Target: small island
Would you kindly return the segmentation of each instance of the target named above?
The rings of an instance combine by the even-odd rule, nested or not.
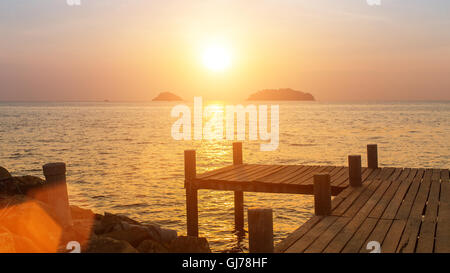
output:
[[[263,101],[267,100],[282,101],[315,101],[315,98],[310,93],[306,93],[288,88],[282,89],[267,89],[259,91],[255,93],[251,94],[247,100],[252,101]]]
[[[168,92],[162,92],[151,101],[183,101],[183,99],[176,95],[172,93]]]

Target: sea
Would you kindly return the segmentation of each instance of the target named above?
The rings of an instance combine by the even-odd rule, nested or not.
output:
[[[145,223],[156,223],[163,227],[177,230],[180,235],[186,234],[186,220],[183,151],[189,149],[197,150],[197,173],[203,172],[232,164],[232,139],[175,140],[172,134],[172,126],[179,119],[171,115],[172,109],[182,103],[194,112],[193,103],[165,102],[131,103],[99,102],[0,102],[0,166],[5,167],[14,175],[33,175],[43,177],[42,165],[52,162],[65,162],[67,166],[67,178],[70,203],[91,209],[98,213],[109,212],[122,214]],[[270,164],[347,165],[347,154],[362,154],[362,165],[366,164],[366,144],[378,144],[380,166],[438,168],[450,168],[450,102],[401,101],[397,102],[286,102],[266,101],[250,103],[257,105],[279,105],[279,145],[275,151],[261,151],[261,144],[265,140],[248,140],[248,134],[243,144],[244,163]],[[234,235],[233,192],[199,190],[199,235],[207,238],[213,252],[248,252],[248,239]],[[273,209],[275,244],[280,241],[306,221],[313,215],[313,197],[308,195],[257,193],[245,193],[245,207],[269,207]],[[212,102],[220,112],[226,102]],[[251,102],[232,102],[232,106],[240,103],[247,105]]]

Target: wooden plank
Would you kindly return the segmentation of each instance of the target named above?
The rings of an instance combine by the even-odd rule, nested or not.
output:
[[[336,180],[331,182],[332,184],[332,186],[345,187],[349,186],[349,177],[348,168],[346,168],[345,171],[346,173],[342,176]],[[376,171],[375,173],[379,172],[381,170],[379,169],[376,170],[363,167],[361,177],[362,175],[362,182],[364,183],[371,175],[374,171]]]
[[[286,176],[290,174],[299,170],[299,167],[297,166],[285,166],[285,167],[277,172],[258,179],[259,180],[255,180],[255,182],[272,183],[280,183],[279,181]],[[301,168],[305,168],[308,169],[312,167],[313,166],[301,166]]]
[[[391,177],[395,171],[396,170],[395,168],[387,167],[385,169],[384,167],[378,176],[373,179],[388,180],[389,180],[389,177]]]
[[[324,166],[307,175],[303,176],[303,178],[299,179],[295,179],[295,178],[288,181],[286,181],[286,183],[293,184],[298,184],[313,185],[313,178],[315,174],[320,173],[327,173],[331,172],[334,168],[333,166]]]
[[[339,216],[344,214],[345,212],[353,203],[365,189],[370,185],[367,185],[375,182],[372,181],[379,181],[375,183],[381,183],[379,182],[382,180],[377,180],[371,179],[365,183],[362,187],[354,188],[354,189],[349,195],[337,208],[332,211],[332,214],[335,215]],[[374,174],[375,177],[384,177],[389,175],[393,172],[393,168],[385,168],[381,170],[381,171]],[[370,177],[368,178],[372,177],[374,176],[368,176]]]
[[[362,180],[363,184],[365,180],[366,181],[371,174],[374,170],[375,169],[371,169],[363,167],[362,170]]]
[[[247,165],[242,168],[235,171],[231,171],[226,174],[213,176],[208,179],[214,179],[228,181],[239,181],[239,178],[244,181],[248,181],[252,176],[254,174],[265,169],[270,168],[270,166],[260,165]]]
[[[425,214],[423,223],[422,223],[416,250],[417,253],[432,253],[434,249],[434,240],[437,220],[438,212],[439,199],[440,189],[440,170],[433,170],[431,178],[431,185],[427,201],[426,206]]]
[[[372,210],[377,204],[391,183],[392,181],[387,180],[383,181],[379,180],[374,181],[376,182],[372,182],[353,204],[350,209],[349,208],[343,216],[349,217],[351,220],[329,244],[326,251],[334,253],[341,252],[367,218],[367,217]]]
[[[274,174],[282,170],[285,166],[277,166],[276,168],[272,168],[264,170],[254,176],[256,177],[251,180],[253,181],[257,181],[257,180],[262,178],[266,176]]]
[[[292,233],[285,239],[278,244],[275,248],[275,252],[280,253],[285,251],[293,244],[298,240],[311,229],[319,222],[325,217],[322,216],[314,216],[302,225]]]
[[[426,204],[431,184],[432,169],[427,169],[425,172],[423,180],[419,188],[419,190],[413,203],[409,217],[410,218],[415,218],[422,219],[422,217]]]
[[[407,219],[410,213],[411,209],[419,188],[420,187],[422,178],[424,174],[424,169],[419,169],[418,172],[409,188],[404,199],[399,208],[396,214],[395,219]]]
[[[366,217],[370,213],[374,206],[376,206],[379,200],[385,192],[391,183],[388,181],[376,180],[368,186],[366,191],[364,191],[352,205],[344,214],[343,216],[352,217],[358,213],[361,213],[362,211],[370,206],[370,211],[368,211]]]
[[[383,242],[381,248],[382,253],[395,253],[400,241],[400,239],[403,233],[403,231],[406,225],[406,220],[401,219],[403,220],[393,220],[393,222],[389,229]]]
[[[399,253],[414,253],[415,251],[416,246],[419,232],[420,231],[421,219],[413,218],[411,218],[407,220],[406,226],[399,242],[396,252]]]
[[[245,167],[235,172],[230,172],[228,176],[223,176],[220,178],[218,178],[214,176],[209,179],[215,179],[227,181],[243,181],[247,182],[252,180],[255,176],[257,174],[265,170],[271,170],[272,168],[276,168],[276,166],[266,165],[248,165]]]
[[[365,187],[359,187],[357,188],[349,187],[345,190],[346,192],[348,188],[348,194],[337,207],[333,208],[332,209],[332,215],[340,216],[344,214],[345,212],[359,196],[365,189]],[[374,181],[372,180],[367,183],[371,183]],[[335,198],[339,198],[339,194],[338,196]]]
[[[196,189],[204,189],[226,191],[236,191],[253,192],[276,193],[302,194],[313,194],[313,190],[312,186],[296,185],[267,183],[245,182],[222,181],[220,180],[196,180]]]
[[[197,174],[196,178],[199,179],[201,179],[213,176],[214,175],[227,172],[228,171],[232,170],[240,166],[241,165],[232,165],[228,166],[220,168],[205,172],[201,174]]]
[[[441,170],[441,185],[440,200],[438,214],[438,220],[436,230],[435,247],[434,251],[437,253],[450,253],[450,194],[449,169],[445,170]]]
[[[253,181],[267,174],[273,173],[276,172],[282,168],[282,166],[276,165],[271,165],[273,166],[267,165],[262,165],[248,172],[244,172],[237,175],[231,178],[228,178],[232,181],[244,181],[246,182]]]
[[[395,180],[400,176],[403,171],[403,168],[395,168],[392,174],[385,179],[388,180]]]
[[[328,216],[326,217],[325,217],[311,229],[306,232],[303,236],[288,248],[285,252],[288,253],[300,253],[302,252],[312,243],[332,224],[340,217],[332,216]]]
[[[352,219],[348,217],[339,217],[336,221],[321,234],[304,252],[307,253],[319,253],[323,251],[333,239],[338,234],[342,234],[340,233],[344,226]]]
[[[331,171],[330,171],[329,175],[330,173],[330,179],[334,176],[336,176],[340,171],[344,169],[344,167],[340,166],[331,166],[335,168]]]
[[[344,170],[345,172],[339,178],[334,181],[332,181],[332,185],[341,186],[349,186],[349,169],[347,166]]]
[[[301,168],[299,168],[293,171],[277,177],[272,177],[273,181],[270,182],[273,183],[287,183],[284,181],[288,180],[293,177],[305,175],[303,174],[314,168],[316,168],[316,166],[304,166]]]
[[[376,179],[376,177],[385,169],[380,168],[378,169],[373,170],[371,174],[367,177],[367,180],[372,180]]]
[[[337,172],[334,173],[332,177],[331,175],[331,184],[334,185],[332,184],[339,185],[337,184],[341,183],[339,179],[347,174],[348,177],[348,168],[346,167],[340,167]]]
[[[309,169],[303,173],[302,172],[301,176],[296,176],[286,179],[283,180],[283,183],[290,184],[301,184],[301,182],[311,177],[316,173],[319,173],[327,167],[325,166],[314,166],[314,167]]]
[[[372,211],[368,217],[381,218],[382,215],[388,204],[389,204],[397,190],[401,184],[404,178],[405,179],[406,179],[411,169],[407,169],[401,173],[403,174],[397,178],[401,181],[394,181],[389,187],[377,205]]]
[[[349,173],[348,168],[345,169],[346,173],[345,174],[336,180],[334,181],[332,181],[332,185],[335,185],[341,187],[345,187],[349,186]],[[362,172],[361,176],[363,184],[364,182],[364,181],[368,180],[368,179],[374,171],[374,169],[370,169],[365,167],[362,167]],[[381,170],[377,169],[377,172]]]
[[[381,246],[387,233],[393,221],[394,220],[379,219],[375,227],[361,247],[360,252],[367,253],[371,251],[367,249],[367,245],[370,241],[374,241],[379,242]],[[381,249],[381,252],[383,252],[383,249]]]
[[[362,192],[366,190],[366,188],[375,180],[369,180],[371,181],[367,181],[367,182],[364,186],[355,188],[351,187],[348,187],[348,188],[350,192],[349,193],[341,203],[336,208],[332,209],[332,215],[340,216],[344,214],[347,209],[355,202]]]
[[[368,218],[366,218],[362,224],[354,234],[352,238],[347,243],[342,251],[342,253],[358,253],[361,248],[362,248],[362,244],[366,241],[371,232],[372,232],[378,221],[378,219]]]
[[[220,172],[211,176],[206,177],[202,178],[197,177],[196,179],[209,179],[220,180],[234,174],[238,173],[246,168],[250,165],[246,164],[242,164],[240,165],[234,165],[234,168],[232,168],[224,172]]]
[[[414,178],[418,172],[418,169],[411,169],[408,176],[405,180],[401,181],[400,185],[393,196],[392,196],[391,200],[384,211],[382,216],[381,217],[381,218],[386,219],[394,219],[401,204]],[[375,211],[373,215],[369,215],[369,217],[378,217],[378,216]],[[423,174],[423,171],[420,175],[420,178]]]

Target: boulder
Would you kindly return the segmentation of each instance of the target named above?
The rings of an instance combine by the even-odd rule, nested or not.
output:
[[[31,240],[29,238],[13,234],[13,235],[15,246],[16,253],[40,253],[47,252],[43,249],[38,246]]]
[[[89,242],[89,246],[85,252],[90,253],[137,253],[138,251],[132,246],[127,242],[114,239],[109,237],[100,236],[96,236]]]
[[[56,218],[52,210],[45,204],[37,200],[28,198],[27,196],[21,195],[14,195],[9,198],[1,200],[0,205],[2,216],[0,219],[0,225],[6,228],[15,235],[26,238],[32,241],[33,243],[40,252],[57,252],[59,241],[62,231],[61,226],[54,220]]]
[[[5,181],[3,180],[8,180],[12,178],[11,174],[8,171],[8,170],[0,166],[0,182]]]
[[[148,230],[151,235],[152,239],[160,242],[168,244],[174,239],[177,237],[177,232],[174,230],[166,229],[159,227],[161,226],[150,224],[146,224],[148,225],[144,225]]]
[[[89,209],[84,209],[74,205],[70,205],[70,207],[72,219],[94,219],[95,217],[95,215],[93,211]]]
[[[141,253],[168,253],[168,249],[162,244],[156,241],[150,240],[145,240],[141,242],[137,248],[137,250]]]
[[[129,218],[125,216],[112,214],[110,213],[105,212],[104,216],[101,219],[95,227],[95,233],[99,235],[107,233],[114,231],[124,230],[124,223],[127,224],[140,225],[140,223]]]
[[[159,230],[160,234],[160,238],[161,242],[168,244],[174,240],[178,236],[177,231],[169,229],[161,228]]]
[[[11,177],[0,182],[0,191],[4,193],[9,195],[20,194],[25,194],[33,196],[42,201],[46,201],[35,196],[37,191],[45,184],[45,180],[38,177],[32,176],[19,176],[17,177]]]
[[[132,245],[134,247],[138,247],[141,242],[147,239],[152,239],[151,235],[146,227],[140,226],[134,226],[127,229],[118,230],[103,234],[103,236],[113,238],[113,239],[126,241]]]
[[[16,251],[14,239],[12,233],[7,229],[1,226],[0,227],[0,253],[16,253]]]
[[[201,237],[185,236],[179,236],[172,241],[169,246],[169,252],[174,253],[211,253],[211,251],[208,243],[206,239],[206,238]]]
[[[59,241],[59,248],[62,252],[66,252],[66,245],[71,241],[77,241],[80,245],[82,250],[86,249],[90,241],[95,235],[93,232],[93,227],[94,223],[93,219],[74,219],[73,222],[73,226],[66,227],[63,231],[61,237]]]

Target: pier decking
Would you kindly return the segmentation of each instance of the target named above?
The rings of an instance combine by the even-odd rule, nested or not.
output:
[[[233,165],[196,175],[195,151],[185,151],[185,178],[188,235],[198,236],[198,208],[197,191],[201,189],[235,191],[235,223],[236,231],[243,231],[244,222],[243,192],[256,192],[306,194],[314,194],[315,198],[316,215],[309,220],[275,247],[275,252],[323,252],[328,253],[353,252],[369,252],[373,250],[370,246],[374,244],[375,251],[408,253],[413,252],[450,252],[450,186],[449,169],[378,168],[377,145],[368,145],[368,168],[362,167],[360,155],[349,156],[349,166],[264,165],[254,164],[242,164],[242,143],[233,143]],[[272,234],[272,219],[267,219],[272,212],[263,214],[266,219],[257,219],[253,226],[260,226],[262,237],[257,240],[270,240],[268,234]],[[335,196],[330,205],[331,195]]]
[[[332,195],[336,195],[349,185],[349,174],[348,167],[326,166],[288,165],[268,165],[240,164],[238,165],[233,165],[208,172],[198,175],[194,182],[198,189],[225,190],[255,192],[284,193],[299,194],[313,194],[313,176],[317,173],[326,172],[330,174],[331,178],[331,189]],[[372,174],[373,170],[366,168],[362,168],[363,181]]]
[[[276,252],[310,252],[341,253],[370,252],[367,246],[370,241],[379,242],[381,253],[414,253],[450,252],[450,193],[449,170],[429,169],[410,169],[385,168],[376,170],[379,174],[375,177],[369,177],[360,188],[348,187],[333,199],[331,214],[326,216],[315,216],[304,224],[276,247]]]

